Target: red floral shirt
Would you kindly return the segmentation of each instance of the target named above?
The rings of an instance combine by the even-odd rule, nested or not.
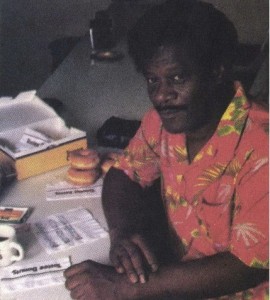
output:
[[[268,171],[268,113],[257,106],[248,102],[240,84],[235,82],[236,93],[234,98],[223,115],[215,133],[190,164],[188,160],[184,134],[170,134],[163,127],[159,116],[153,108],[143,118],[141,126],[115,167],[123,170],[131,179],[136,181],[143,186],[149,185],[157,178],[161,176],[163,184],[163,193],[171,223],[184,244],[186,249],[185,260],[207,256],[224,251],[230,251],[248,266],[263,268],[268,268],[268,192],[269,188]],[[266,299],[266,285],[261,285],[255,289],[228,298],[230,299]]]

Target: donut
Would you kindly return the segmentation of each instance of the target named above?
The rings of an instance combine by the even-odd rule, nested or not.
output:
[[[114,160],[117,160],[120,155],[119,153],[113,152],[109,152],[111,153],[107,153],[106,158],[116,161]]]
[[[106,160],[102,163],[101,168],[103,175],[105,175],[114,164],[116,162],[114,161],[116,160],[108,159]]]
[[[81,185],[85,186],[86,185],[90,185],[96,182],[100,175],[100,171],[98,169],[84,170],[72,168],[69,168],[67,171],[67,177],[68,181],[76,185]]]
[[[70,152],[68,158],[70,162],[71,167],[78,169],[85,170],[93,169],[97,167],[100,161],[100,159],[97,152],[93,150],[87,149],[78,149],[80,150],[75,150]]]
[[[103,161],[101,165],[101,169],[104,176],[114,164],[117,159],[118,159],[119,155],[118,153],[108,153]]]

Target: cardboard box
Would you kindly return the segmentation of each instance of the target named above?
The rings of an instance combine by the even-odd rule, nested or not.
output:
[[[87,147],[87,141],[85,132],[75,128],[68,128],[63,119],[59,117],[55,111],[37,96],[35,91],[22,92],[15,99],[4,98],[0,98],[0,162],[5,163],[6,161],[13,164],[16,170],[18,180],[30,177],[68,164],[68,152],[73,150]],[[49,138],[49,142],[28,149],[18,150],[17,146],[19,141],[21,141],[28,129],[40,133]]]

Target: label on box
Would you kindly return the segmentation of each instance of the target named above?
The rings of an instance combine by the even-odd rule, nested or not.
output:
[[[45,135],[37,131],[30,128],[26,128],[23,135],[20,140],[18,144],[17,143],[15,152],[20,152],[26,150],[41,146],[45,144],[48,144],[52,142],[52,139],[51,139]]]
[[[0,207],[0,223],[22,223],[27,219],[30,214],[30,208],[18,207]]]

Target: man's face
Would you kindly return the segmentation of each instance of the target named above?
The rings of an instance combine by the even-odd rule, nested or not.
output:
[[[206,83],[207,82],[200,73],[195,65],[190,58],[187,51],[183,48],[167,47],[162,47],[154,57],[149,62],[146,66],[144,73],[147,83],[149,97],[155,108],[159,114],[166,130],[171,133],[183,133],[194,132],[201,127],[211,122],[212,114],[211,115],[210,88]]]

